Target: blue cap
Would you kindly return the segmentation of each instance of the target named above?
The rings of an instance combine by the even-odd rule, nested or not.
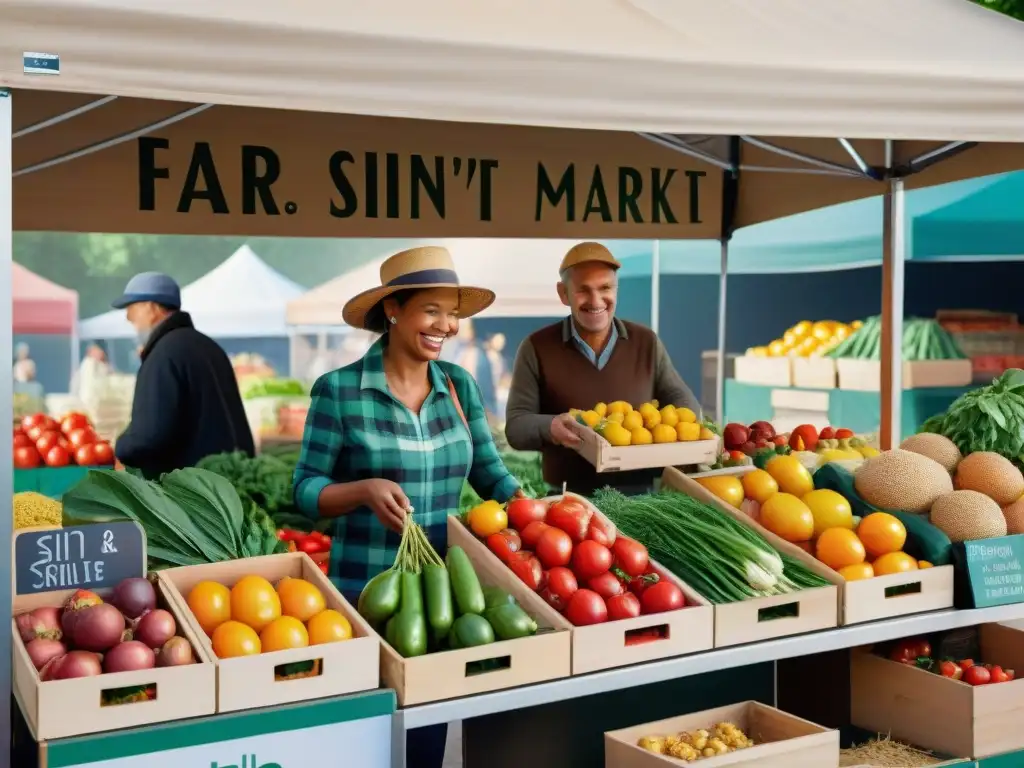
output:
[[[166,274],[155,272],[145,272],[134,276],[128,283],[122,296],[116,299],[111,305],[116,309],[123,309],[132,304],[143,302],[154,302],[173,309],[180,309],[181,303],[180,288],[176,281]]]

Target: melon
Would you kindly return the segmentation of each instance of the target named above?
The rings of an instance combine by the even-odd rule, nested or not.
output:
[[[1007,522],[1000,507],[987,495],[973,490],[955,490],[937,499],[932,506],[930,518],[932,524],[944,532],[952,542],[959,542],[1007,535]]]
[[[920,513],[927,512],[935,500],[953,490],[952,481],[948,472],[941,464],[923,455],[902,449],[894,449],[865,460],[854,474],[855,490],[864,501],[875,508]]]
[[[962,454],[956,445],[949,439],[942,435],[930,433],[920,433],[909,437],[901,443],[900,449],[928,457],[940,464],[949,472],[953,472],[962,459]]]
[[[1024,476],[1014,464],[1001,455],[991,452],[978,452],[970,454],[962,460],[958,466],[955,477],[957,489],[977,491],[990,497],[1000,506],[1006,506],[1018,500],[1024,493]]]
[[[1003,507],[1003,514],[1007,524],[1007,535],[1024,534],[1024,498],[1023,498]]]

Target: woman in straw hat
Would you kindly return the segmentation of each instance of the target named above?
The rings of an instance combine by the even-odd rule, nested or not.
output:
[[[457,510],[466,479],[482,498],[504,502],[521,493],[517,482],[504,466],[492,438],[478,388],[465,369],[438,359],[445,341],[457,334],[460,320],[478,314],[495,300],[493,291],[460,285],[449,253],[440,247],[420,247],[391,256],[380,268],[381,286],[354,296],[343,308],[343,319],[349,325],[383,334],[360,360],[322,376],[315,382],[294,482],[296,505],[309,516],[334,518],[334,542],[331,554],[331,575],[349,600],[354,602],[367,581],[394,563],[405,518],[410,515],[422,526],[436,551],[445,552],[447,517]],[[439,767],[443,760],[447,726],[410,731],[407,766]]]

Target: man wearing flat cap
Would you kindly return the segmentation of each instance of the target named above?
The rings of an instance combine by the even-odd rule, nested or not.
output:
[[[223,452],[240,451],[254,456],[254,443],[231,362],[222,348],[213,340],[196,330],[189,314],[182,311],[179,285],[167,275],[148,271],[130,279],[123,295],[112,304],[115,309],[127,309],[127,318],[136,331],[140,348],[141,366],[137,375],[130,425],[115,442],[115,455],[122,465],[139,469],[146,478],[152,479],[175,469],[193,466],[207,456]]]
[[[542,452],[544,480],[560,493],[564,482],[570,491],[586,495],[608,484],[630,494],[650,490],[660,471],[646,470],[600,474],[571,447],[581,441],[571,425],[570,409],[588,409],[599,403],[621,400],[636,405],[656,399],[661,404],[689,408],[699,416],[700,404],[673,366],[666,350],[652,329],[614,317],[617,294],[617,272],[621,265],[604,245],[587,241],[571,248],[561,262],[558,295],[571,314],[563,320],[533,333],[520,345],[514,365],[506,413],[506,437],[511,447],[520,450],[536,450]]]

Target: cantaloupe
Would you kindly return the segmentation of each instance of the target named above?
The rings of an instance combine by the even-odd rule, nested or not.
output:
[[[1024,534],[1024,498],[1021,498],[1011,504],[1004,506],[1002,511],[1007,524],[1007,535]]]
[[[936,499],[953,490],[951,476],[941,464],[923,455],[905,450],[893,449],[868,459],[857,469],[854,476],[855,488],[862,499],[876,508],[919,513],[926,513]]]
[[[958,489],[979,491],[992,499],[1000,506],[1006,506],[1018,500],[1024,493],[1024,476],[1019,469],[1003,456],[992,452],[976,452],[965,457],[958,466],[955,477],[955,485]]]
[[[963,457],[957,446],[945,436],[931,433],[920,433],[907,438],[900,444],[900,449],[922,455],[932,459],[941,465],[949,472],[953,472]]]
[[[999,506],[990,498],[984,494],[973,490],[955,490],[937,499],[932,506],[930,518],[932,524],[939,528],[954,542],[959,542],[1007,535],[1007,523]]]

